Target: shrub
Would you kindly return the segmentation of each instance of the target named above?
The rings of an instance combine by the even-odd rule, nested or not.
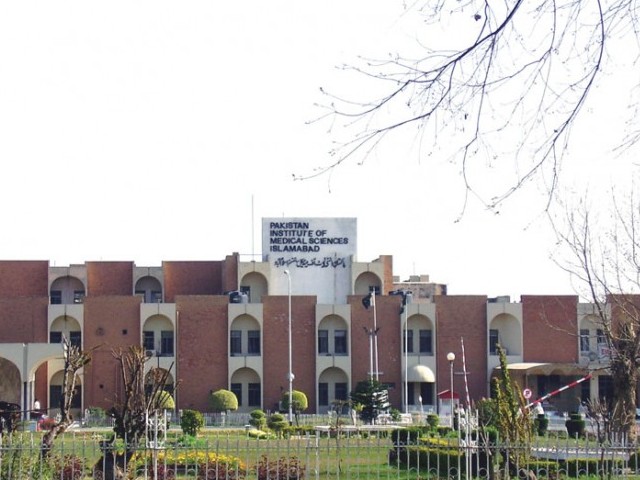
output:
[[[250,417],[249,424],[258,429],[264,429],[267,423],[266,415],[261,409],[257,409],[250,412]]]
[[[187,435],[196,436],[199,431],[204,425],[204,416],[199,412],[194,410],[190,410],[186,409],[188,410],[183,410],[182,415],[180,420],[181,424],[182,431]]]
[[[567,427],[567,432],[570,438],[576,438],[576,436],[581,438],[584,437],[586,428],[586,423],[581,414],[579,413],[572,413],[569,418],[565,423],[566,429]]]
[[[308,407],[308,400],[306,394],[300,391],[292,390],[292,411],[297,414],[307,409]],[[284,391],[281,397],[281,407],[283,411],[288,411],[289,405],[289,398],[288,391]]]
[[[269,434],[261,430],[255,428],[253,429],[248,430],[247,434],[250,438],[261,439],[265,439],[269,438]]]
[[[291,458],[282,457],[276,460],[269,460],[264,454],[255,467],[256,478],[259,480],[279,480],[302,479],[305,475],[305,468],[296,457],[289,457]]]
[[[427,423],[431,428],[436,429],[439,425],[439,420],[440,420],[438,415],[434,413],[429,413],[427,416]]]
[[[539,436],[544,436],[546,433],[548,429],[549,419],[543,414],[539,414],[535,420],[534,421],[534,426],[535,430]]]
[[[206,453],[202,450],[191,449],[186,452],[170,449],[166,451],[158,452],[158,478],[162,478],[159,473],[165,475],[164,479],[169,479],[197,470],[197,478],[210,480],[219,479],[226,479],[230,480],[244,478],[246,474],[246,468],[244,463],[236,457],[210,452]],[[135,471],[141,476],[147,478],[153,478],[152,463],[152,452],[135,457]],[[148,472],[146,477],[144,475],[145,471]],[[164,468],[160,468],[162,464]]]
[[[84,467],[82,459],[74,455],[65,455],[63,456],[56,456],[52,458],[52,468],[53,478],[57,480],[81,480],[84,476]]]
[[[225,412],[231,410],[238,410],[238,402],[237,398],[233,392],[224,389],[220,389],[210,394],[209,401],[211,407],[213,411],[218,412]]]
[[[391,436],[394,446],[403,445],[412,445],[417,444],[420,438],[426,431],[421,427],[407,427],[409,428],[399,429],[393,430]]]
[[[158,462],[156,469],[156,475],[154,475],[153,471],[153,464],[151,463],[148,465],[146,474],[149,478],[153,479],[157,478],[159,480],[172,480],[176,478],[176,476],[173,467],[164,463]]]
[[[432,445],[430,446],[409,446],[404,453],[398,456],[397,460],[408,469],[416,469],[417,474],[424,473],[435,473],[444,478],[449,478],[452,468],[460,466],[464,469],[465,465],[464,457],[458,449],[447,446]]]
[[[567,476],[573,477],[577,477],[581,475],[592,474],[615,474],[624,467],[624,462],[620,459],[606,459],[603,461],[597,458],[576,458],[567,460],[564,463],[564,468]]]
[[[288,422],[283,415],[278,413],[273,413],[269,418],[267,423],[269,428],[274,431],[280,436],[285,428],[288,426]]]

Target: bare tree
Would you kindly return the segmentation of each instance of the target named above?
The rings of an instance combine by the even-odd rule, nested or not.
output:
[[[55,423],[43,436],[41,442],[41,452],[43,457],[47,457],[51,449],[56,438],[67,430],[74,420],[71,412],[73,399],[76,394],[76,387],[80,370],[91,361],[91,352],[84,352],[78,347],[72,344],[64,335],[62,341],[63,351],[63,368],[62,393],[59,406],[60,412],[60,420]]]
[[[361,74],[358,93],[321,92],[327,96],[320,106],[325,110],[316,121],[329,118],[337,146],[333,151],[330,164],[295,178],[304,179],[320,175],[347,161],[362,161],[385,140],[405,130],[420,140],[421,151],[428,155],[442,149],[442,143],[454,144],[452,153],[460,169],[467,194],[475,195],[492,209],[533,178],[543,179],[551,200],[557,187],[561,160],[568,146],[572,128],[606,69],[629,54],[632,62],[638,54],[638,3],[632,0],[509,0],[499,2],[490,0],[412,1],[406,14],[420,16],[421,30],[416,33],[416,52],[389,53],[388,58],[380,60],[363,59],[343,68]],[[511,174],[507,181],[486,193],[472,177],[477,170],[499,170],[502,175]],[[622,136],[617,145],[631,145],[639,139],[638,129],[632,126],[627,136]],[[635,107],[629,118],[633,122],[637,111]]]
[[[101,443],[103,454],[94,467],[93,471],[94,478],[125,478],[128,464],[136,450],[142,447],[141,443],[145,436],[147,428],[146,422],[148,414],[156,412],[162,408],[163,398],[161,394],[167,384],[169,371],[153,367],[145,377],[145,365],[150,358],[141,346],[132,346],[125,349],[114,350],[112,353],[118,365],[118,370],[123,388],[121,395],[114,399],[114,405],[109,412],[114,420],[114,435],[108,440]],[[124,451],[116,450],[114,446],[116,438],[124,440]]]
[[[634,436],[636,402],[640,363],[640,267],[640,239],[639,204],[631,199],[621,208],[616,206],[613,213],[608,216],[605,231],[598,230],[597,213],[584,204],[568,215],[565,232],[557,230],[565,256],[557,263],[577,280],[575,285],[582,288],[582,297],[592,303],[595,316],[608,352],[608,370],[612,378],[614,398],[608,399],[611,416],[611,430],[621,434]]]

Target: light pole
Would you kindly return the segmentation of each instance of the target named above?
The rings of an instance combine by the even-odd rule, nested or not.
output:
[[[447,354],[447,360],[449,361],[450,369],[450,427],[453,428],[453,366],[455,359],[455,355],[452,351]]]
[[[288,286],[288,417],[289,423],[291,426],[293,421],[292,408],[292,385],[294,376],[292,370],[292,326],[291,303],[291,279],[289,270],[284,270],[285,275],[287,276]]]

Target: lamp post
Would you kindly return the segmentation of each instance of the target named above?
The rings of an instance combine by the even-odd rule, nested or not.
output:
[[[447,360],[449,361],[450,369],[450,427],[453,428],[453,366],[455,359],[455,355],[452,351],[447,354]]]
[[[290,426],[293,422],[292,407],[292,385],[294,376],[292,370],[292,326],[291,303],[291,279],[289,270],[284,270],[285,275],[287,276],[288,286],[288,418]]]

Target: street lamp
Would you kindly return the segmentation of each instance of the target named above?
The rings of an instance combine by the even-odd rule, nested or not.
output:
[[[289,270],[284,270],[285,275],[287,276],[288,286],[288,418],[290,426],[293,422],[292,407],[292,385],[294,376],[292,370],[292,326],[291,303],[291,279]]]
[[[452,351],[447,354],[447,360],[449,361],[450,369],[450,423],[450,427],[453,428],[453,366],[455,359],[455,355]]]

